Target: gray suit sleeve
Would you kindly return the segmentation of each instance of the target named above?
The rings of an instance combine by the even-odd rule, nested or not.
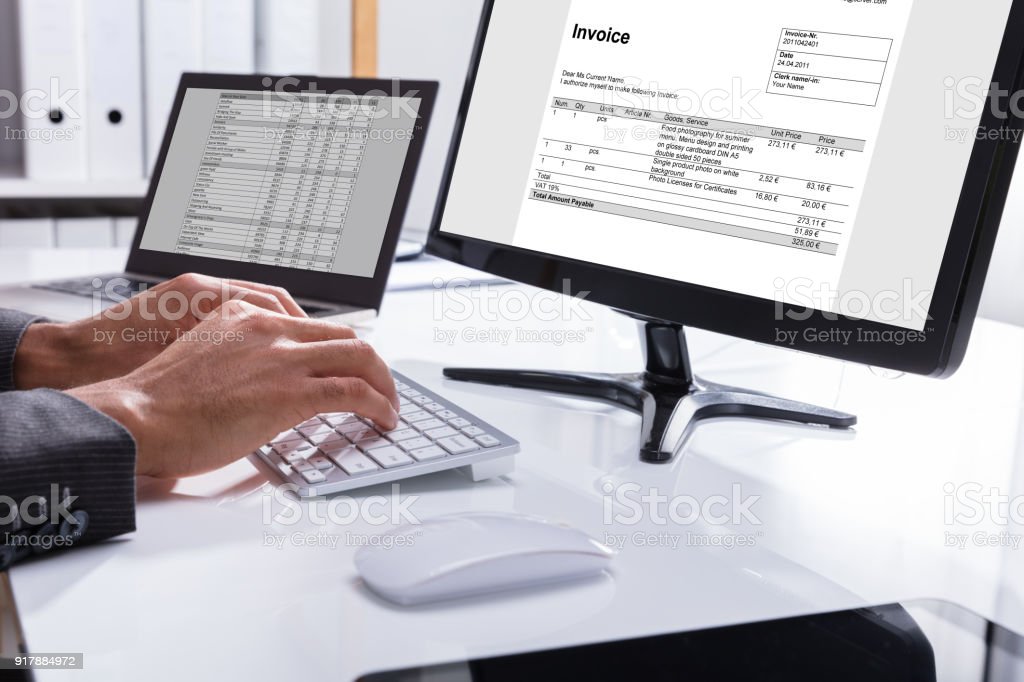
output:
[[[0,310],[0,379],[6,392],[0,394],[0,495],[6,495],[18,505],[26,499],[41,497],[48,501],[49,520],[59,527],[61,519],[56,505],[67,491],[73,501],[69,506],[72,510],[88,512],[89,526],[77,544],[96,541],[133,531],[135,527],[135,443],[130,433],[117,422],[67,394],[47,389],[13,391],[12,367],[18,339],[34,317]],[[47,522],[29,520],[28,525],[43,527]],[[10,536],[4,536],[4,544],[10,544]],[[10,509],[0,509],[0,515],[8,513]]]
[[[0,392],[14,390],[14,359],[18,345],[25,330],[31,324],[42,319],[38,317],[16,311],[0,309]]]

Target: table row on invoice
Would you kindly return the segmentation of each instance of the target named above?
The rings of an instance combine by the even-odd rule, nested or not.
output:
[[[349,112],[330,120],[304,108],[269,120],[259,111],[238,111],[237,103],[230,103],[218,112],[210,132],[178,240],[177,252],[328,271],[334,262],[363,158],[372,118],[364,113]]]
[[[834,256],[850,228],[857,191],[853,181],[836,181],[851,175],[850,166],[865,149],[865,141],[837,136],[666,113],[555,97],[542,131],[541,147],[536,159],[529,199],[593,210]]]

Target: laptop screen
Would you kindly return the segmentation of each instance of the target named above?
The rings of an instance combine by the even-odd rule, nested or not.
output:
[[[371,278],[374,274],[417,121],[420,97],[253,91],[230,89],[189,88],[185,93],[139,247],[144,250]]]

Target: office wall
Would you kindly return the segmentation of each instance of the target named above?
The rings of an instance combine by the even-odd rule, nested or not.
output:
[[[441,81],[439,98],[405,224],[409,231],[426,230],[429,226],[448,151],[448,147],[482,8],[482,0],[380,0],[379,21],[379,72],[382,77],[397,76]]]

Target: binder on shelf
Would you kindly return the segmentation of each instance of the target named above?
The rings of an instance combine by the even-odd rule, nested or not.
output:
[[[349,77],[352,73],[352,0],[319,0],[318,47],[318,63],[317,75],[335,77]]]
[[[254,0],[208,0],[202,3],[202,30],[203,70],[210,72],[225,73],[252,73],[255,69],[255,7]]]
[[[26,177],[39,180],[83,180],[87,178],[87,138],[89,127],[85,95],[83,9],[83,0],[21,0],[18,5],[21,42],[22,87],[26,102],[22,117],[24,128],[20,131],[24,147]]]
[[[0,249],[53,248],[55,244],[54,223],[51,219],[6,219],[0,221]]]
[[[91,126],[88,144],[88,167],[90,179],[141,179],[144,175],[141,38],[141,0],[104,0],[85,4],[84,13],[86,56],[85,67],[89,89],[86,109]]]
[[[147,175],[151,172],[160,148],[181,74],[187,71],[199,71],[203,67],[200,5],[198,0],[143,0],[142,13],[143,39],[143,71],[145,79],[145,167]]]

